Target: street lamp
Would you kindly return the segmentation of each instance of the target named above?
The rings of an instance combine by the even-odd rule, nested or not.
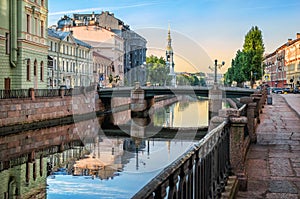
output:
[[[216,58],[215,62],[214,73],[214,84],[217,84],[217,68],[219,68],[220,69],[223,65],[224,67],[225,63],[223,60],[221,64],[218,64],[218,60]],[[210,67],[209,65],[209,69],[214,70]]]

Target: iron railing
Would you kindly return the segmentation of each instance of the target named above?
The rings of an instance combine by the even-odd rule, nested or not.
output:
[[[0,99],[4,99],[21,98],[31,98],[30,89],[14,89],[12,90],[0,90]],[[65,89],[64,95],[67,96],[71,96],[76,95],[85,94],[89,92],[96,91],[96,90],[95,86],[87,86],[89,87],[84,87]],[[34,89],[34,95],[36,98],[41,97],[55,97],[60,96],[60,90],[62,89]]]
[[[36,97],[52,97],[59,96],[59,89],[36,89],[34,90],[35,96]]]
[[[202,139],[185,153],[176,160],[170,165],[162,171],[138,192],[133,197],[134,199],[145,198],[147,199],[152,198],[196,198],[194,199],[220,198],[221,194],[224,190],[230,172],[229,131],[228,121],[227,120],[211,131]]]
[[[16,90],[0,90],[0,99],[4,99],[17,98],[30,98],[30,96],[29,89],[20,89]]]

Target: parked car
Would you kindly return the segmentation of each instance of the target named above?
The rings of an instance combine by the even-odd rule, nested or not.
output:
[[[293,92],[293,89],[291,88],[287,88],[289,87],[285,88],[284,89],[283,88],[284,92],[291,93]]]
[[[295,87],[293,91],[293,93],[300,93],[300,89],[297,87]]]
[[[285,93],[284,92],[283,88],[276,87],[272,89],[272,92],[277,94],[281,93]]]

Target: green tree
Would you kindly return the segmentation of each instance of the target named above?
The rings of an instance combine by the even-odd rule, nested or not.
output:
[[[169,70],[163,57],[158,58],[157,56],[151,55],[151,56],[146,58],[147,68],[147,81],[152,83],[153,84],[166,85],[170,84],[171,78],[168,74],[169,74]]]
[[[250,81],[252,89],[256,79],[257,80],[262,78],[262,63],[264,50],[264,46],[262,36],[262,32],[256,26],[251,28],[249,32],[246,34],[244,42],[242,51],[238,50],[235,57],[232,61],[231,66],[225,74],[225,83],[231,84],[233,81],[237,81],[237,86],[242,87],[245,81]]]
[[[243,82],[247,81],[246,80],[244,69],[246,64],[247,64],[246,61],[247,57],[244,54],[244,53],[239,50],[238,50],[235,58],[232,64],[233,72],[233,80],[237,82],[237,86],[239,87],[243,87]]]
[[[185,75],[179,74],[181,75],[177,75],[176,79],[177,81],[177,85],[182,85],[180,86],[185,85],[190,85],[190,83],[189,78]]]
[[[264,50],[264,45],[262,37],[262,33],[257,26],[255,26],[250,29],[250,31],[246,34],[243,47],[243,51],[245,58],[244,60],[245,62],[243,70],[245,75],[246,81],[250,81],[251,83],[251,88],[255,82],[255,80],[261,79],[262,75],[262,65]]]

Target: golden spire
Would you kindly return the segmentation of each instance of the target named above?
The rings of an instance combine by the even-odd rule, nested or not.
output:
[[[168,32],[168,37],[167,41],[168,39],[167,51],[172,51],[171,40],[170,26],[170,25],[169,23]]]

